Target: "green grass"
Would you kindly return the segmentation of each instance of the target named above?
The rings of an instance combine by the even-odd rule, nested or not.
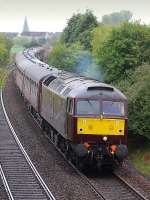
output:
[[[137,169],[142,173],[145,175],[146,175],[150,176],[150,149],[148,150],[147,148],[147,152],[145,149],[145,152],[141,150],[139,150],[135,151],[135,154],[130,155],[129,158],[131,160],[135,167]]]
[[[140,136],[133,135],[129,137],[129,158],[137,170],[139,170],[142,174],[150,176],[150,141],[147,139]]]
[[[0,87],[2,87],[2,89],[5,85],[6,79],[8,75],[9,71],[8,69],[4,68],[0,68]]]

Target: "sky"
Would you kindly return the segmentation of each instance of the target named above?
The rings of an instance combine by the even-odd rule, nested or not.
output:
[[[133,19],[141,20],[142,23],[150,24],[150,0],[0,0],[0,31],[21,32],[23,28],[23,24],[25,16],[27,16],[30,31],[46,31],[53,32],[62,31],[66,25],[69,18],[75,13],[79,12],[84,13],[88,9],[92,10],[94,14],[100,22],[103,15],[112,13],[113,12],[118,12],[121,10],[130,10],[133,14]]]

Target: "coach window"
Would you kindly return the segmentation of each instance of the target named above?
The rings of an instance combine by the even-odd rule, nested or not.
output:
[[[103,101],[103,114],[106,115],[111,115],[124,116],[125,113],[124,104],[123,102],[106,101]]]
[[[68,98],[67,101],[67,113],[72,114],[73,114],[73,100]]]

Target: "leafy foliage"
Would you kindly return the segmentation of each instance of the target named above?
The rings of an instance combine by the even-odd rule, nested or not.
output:
[[[128,22],[132,17],[132,13],[131,12],[126,10],[123,10],[119,12],[115,12],[108,15],[104,15],[102,18],[102,23],[106,25],[110,25],[113,26],[118,25],[124,22]]]
[[[69,19],[67,27],[64,29],[63,34],[64,42],[69,45],[75,42],[80,41],[81,45],[86,49],[90,49],[91,47],[90,41],[91,39],[91,33],[92,29],[98,25],[97,19],[96,18],[91,11],[87,10],[85,14],[79,14],[81,13],[75,14]]]
[[[0,65],[2,66],[6,65],[9,59],[9,53],[11,46],[12,45],[11,40],[8,39],[5,35],[5,34],[0,33]]]
[[[100,65],[102,66],[106,73],[105,80],[120,88],[126,95],[128,97],[129,109],[129,132],[135,134],[142,135],[150,139],[150,129],[149,122],[150,116],[150,78],[150,51],[148,47],[150,44],[150,27],[136,23],[125,23],[120,26],[112,28],[104,26],[99,27],[94,29],[93,34],[92,47],[92,51],[94,55],[97,59]],[[146,66],[145,63],[149,63]]]
[[[150,65],[143,65],[139,67],[133,72],[128,74],[128,78],[119,82],[118,87],[122,89],[124,91],[128,98],[129,108],[129,128],[132,133],[142,135],[150,139]]]
[[[92,48],[92,52],[95,57],[95,58],[99,59],[99,56],[102,50],[103,45],[106,40],[107,42],[107,39],[111,33],[112,29],[110,26],[106,26],[102,25],[100,26],[99,26],[93,29],[92,34],[92,38],[91,42]]]
[[[9,73],[9,70],[5,68],[0,68],[0,87],[4,87],[5,85],[6,80]]]
[[[0,65],[3,66],[8,62],[9,54],[8,50],[5,48],[0,46]]]
[[[35,47],[33,46],[38,46],[40,45],[38,41],[34,39],[32,39],[28,37],[20,36],[21,37],[17,37],[13,39],[13,45],[10,52],[10,61],[14,61],[13,60],[16,54],[17,53],[22,51],[26,48]]]
[[[59,68],[67,70],[71,70],[75,64],[78,56],[77,49],[79,49],[80,48],[78,44],[77,43],[72,46],[68,47],[63,43],[61,42],[57,42],[51,51],[48,58],[48,63],[51,65],[57,66]]]
[[[121,80],[122,79],[128,75],[128,70],[130,69],[134,70],[137,66],[141,65],[144,63],[150,63],[150,48],[149,50],[150,42],[150,28],[144,25],[141,25],[137,23],[124,23],[124,24],[118,27],[113,28],[112,32],[104,43],[100,46],[99,51],[97,57],[99,63],[104,69],[107,75],[106,77],[106,81],[108,82]]]
[[[31,38],[27,37],[23,36],[25,37],[22,36],[20,37],[18,37],[14,38],[13,43],[14,46],[22,47],[27,48],[31,47],[36,46],[38,45],[37,41],[33,39],[33,41]]]

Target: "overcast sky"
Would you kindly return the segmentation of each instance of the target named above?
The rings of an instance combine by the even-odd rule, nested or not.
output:
[[[66,24],[68,19],[72,16],[73,13],[81,12],[83,13],[87,9],[92,10],[97,17],[99,21],[103,15],[122,10],[130,10],[133,14],[133,19],[141,19],[141,21],[145,23],[150,24],[150,0],[0,0],[0,31],[17,31],[21,32],[22,30],[24,18],[26,16],[28,17],[28,21],[29,27],[31,31],[49,31],[51,32],[62,31]]]

